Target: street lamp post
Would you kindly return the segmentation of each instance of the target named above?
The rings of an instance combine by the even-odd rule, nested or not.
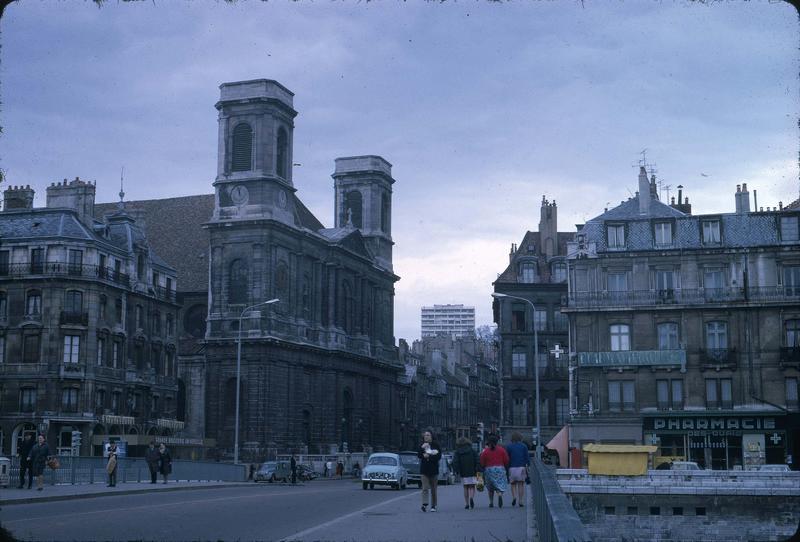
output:
[[[525,298],[501,293],[492,293],[491,295],[496,299],[509,298],[527,302],[532,308],[532,325],[534,333],[534,347],[535,391],[535,400],[536,404],[535,415],[536,438],[535,455],[536,459],[541,459],[540,451],[541,447],[541,437],[540,410],[541,406],[540,399],[540,392],[538,358],[538,330],[536,326],[536,319],[535,315],[536,309],[534,303]]]
[[[247,307],[241,312],[239,319],[237,347],[236,382],[235,420],[234,453],[234,464],[238,464],[239,454],[239,423],[240,401],[241,354],[242,342],[242,320],[246,312],[261,306],[279,302],[278,297],[270,300]]]

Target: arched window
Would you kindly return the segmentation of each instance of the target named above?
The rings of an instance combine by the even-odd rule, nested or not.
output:
[[[235,259],[230,263],[229,280],[229,304],[243,304],[247,303],[249,286],[248,281],[248,269],[246,263],[241,259]]]
[[[362,195],[360,191],[354,190],[349,192],[345,195],[344,208],[344,214],[342,224],[346,224],[351,223],[355,228],[363,228],[363,210]]]
[[[537,274],[536,263],[531,261],[520,263],[519,276],[520,274],[520,282],[525,283],[532,283],[536,282]]]
[[[252,130],[249,124],[245,123],[240,123],[235,128],[233,132],[232,145],[232,154],[231,169],[233,172],[242,171],[250,171],[252,162]]]
[[[276,175],[285,179],[288,178],[287,171],[288,173],[288,137],[285,129],[282,127],[278,129],[276,156]]]

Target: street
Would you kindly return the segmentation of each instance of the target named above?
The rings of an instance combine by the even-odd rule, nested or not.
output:
[[[424,541],[525,541],[526,508],[509,508],[510,495],[506,507],[489,509],[485,493],[477,494],[475,510],[464,510],[461,486],[440,487],[438,513],[421,513],[420,508],[420,492],[416,489],[401,491],[388,489],[362,490],[360,483],[350,480],[318,481],[296,486],[281,484],[254,484],[197,491],[156,492],[3,506],[0,515],[2,524],[21,540],[183,540]]]

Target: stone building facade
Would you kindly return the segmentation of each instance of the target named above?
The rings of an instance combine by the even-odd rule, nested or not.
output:
[[[797,388],[800,377],[800,212],[791,210],[751,211],[747,186],[737,187],[734,213],[695,215],[680,194],[678,204],[666,205],[658,200],[655,180],[641,167],[637,195],[580,226],[574,242],[569,244],[570,283],[569,304],[563,309],[570,317],[571,356],[578,375],[573,394],[575,411],[569,440],[575,448],[589,442],[657,444],[660,457],[684,457],[714,469],[746,468],[765,463],[783,463],[798,452],[797,427]]]
[[[153,251],[141,227],[121,203],[102,219],[94,213],[95,185],[76,179],[47,187],[47,208],[33,208],[34,191],[29,187],[10,187],[4,191],[4,210],[0,215],[0,454],[14,456],[25,433],[43,432],[54,449],[63,454],[101,455],[103,443],[110,439],[126,441],[128,455],[140,455],[149,440],[168,438],[183,429],[176,417],[177,406],[176,319],[176,271]]]
[[[335,160],[335,227],[326,229],[298,199],[292,178],[292,158],[294,119],[293,94],[274,80],[255,80],[221,85],[221,99],[216,105],[219,112],[219,152],[214,211],[205,227],[209,238],[209,300],[205,341],[205,433],[215,438],[222,454],[233,450],[237,364],[236,345],[241,336],[241,441],[244,452],[259,458],[270,448],[325,453],[337,450],[359,451],[373,447],[398,447],[400,431],[399,376],[402,370],[394,345],[393,328],[394,282],[399,279],[392,271],[391,206],[392,184],[391,165],[378,155],[341,158]],[[258,306],[272,299],[280,300],[270,305]]]
[[[540,417],[543,443],[547,443],[569,420],[568,363],[566,352],[568,324],[566,316],[561,313],[562,303],[567,293],[566,243],[575,235],[558,231],[556,201],[550,202],[543,198],[540,209],[540,219],[538,232],[527,231],[519,245],[512,245],[508,265],[493,284],[495,293],[521,298],[530,301],[536,309],[535,315],[529,303],[509,297],[494,300],[494,319],[499,337],[499,366],[502,382],[502,410],[501,429],[503,440],[509,441],[512,432],[519,431],[527,442],[532,441],[536,417],[535,384],[535,371],[538,365],[541,409]],[[534,325],[538,336],[538,364],[534,362],[535,356]]]

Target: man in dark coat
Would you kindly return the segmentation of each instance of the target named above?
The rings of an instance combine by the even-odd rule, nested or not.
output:
[[[296,484],[297,478],[297,462],[293,453],[290,460],[291,478],[291,482],[292,484]]]
[[[149,468],[151,477],[151,484],[156,484],[158,474],[160,457],[160,453],[155,445],[155,441],[151,441],[145,455],[145,459]]]
[[[420,468],[422,491],[422,511],[427,512],[429,492],[431,500],[430,512],[436,512],[437,500],[437,489],[439,469],[439,464],[441,457],[441,447],[433,439],[431,431],[426,431],[423,435],[423,441],[418,450],[418,456],[420,459]]]
[[[25,477],[26,471],[28,476],[28,489],[32,489],[33,474],[31,462],[28,457],[34,445],[34,441],[31,433],[26,433],[23,441],[18,451],[18,455],[20,459],[19,484],[18,488],[22,489],[24,486]]]
[[[37,479],[37,490],[43,490],[44,482],[44,474],[50,452],[49,446],[47,444],[44,435],[40,434],[37,438],[37,442],[31,449],[28,455],[28,459],[31,463],[33,474]]]

